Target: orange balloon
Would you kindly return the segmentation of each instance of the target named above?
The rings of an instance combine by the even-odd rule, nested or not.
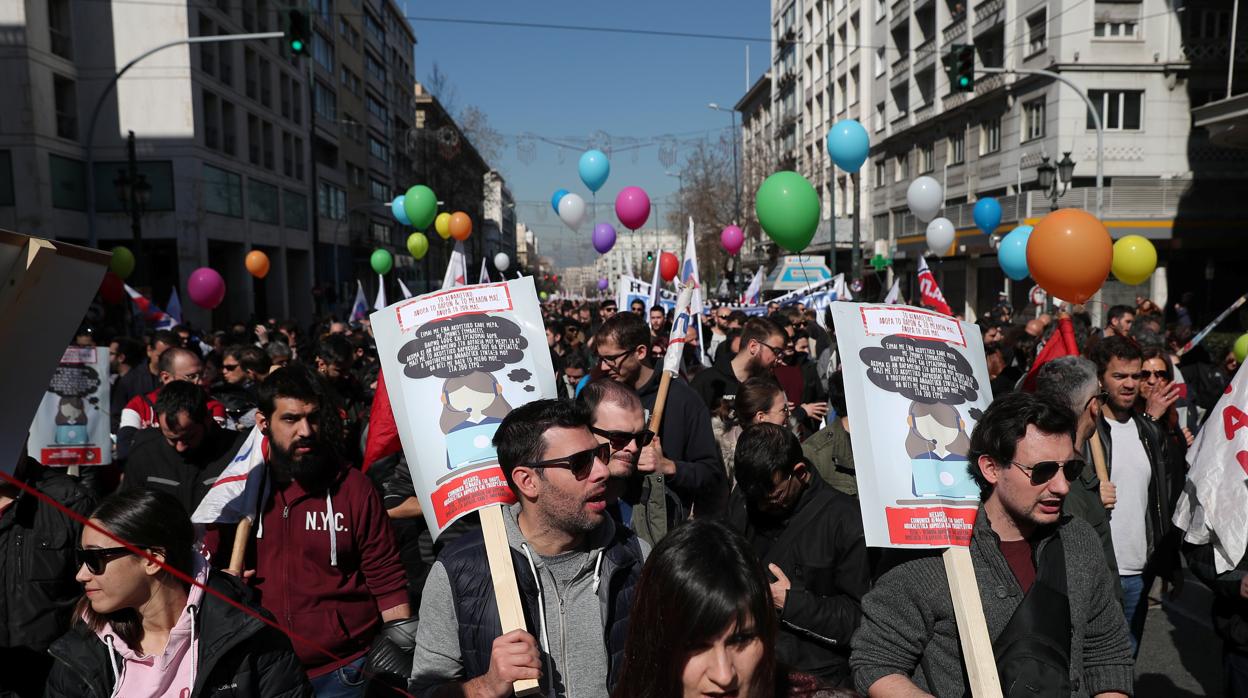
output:
[[[1113,243],[1105,226],[1094,215],[1079,209],[1062,209],[1048,214],[1035,225],[1027,244],[1027,265],[1034,280],[1052,296],[1076,304],[1082,304],[1091,298],[1102,286],[1110,273],[1113,257]]]
[[[472,231],[472,222],[470,218],[466,213],[460,212],[455,212],[451,217],[449,224],[450,235],[458,241],[464,241],[469,237]]]
[[[264,252],[259,250],[253,250],[246,255],[245,260],[245,264],[246,268],[254,277],[262,279],[266,277],[270,269],[270,260]]]

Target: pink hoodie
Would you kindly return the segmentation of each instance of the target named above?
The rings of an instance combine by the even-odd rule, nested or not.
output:
[[[204,592],[197,584],[189,590],[186,607],[170,632],[167,645],[161,655],[140,655],[116,635],[108,623],[96,634],[110,649],[109,656],[117,680],[112,696],[141,696],[153,698],[189,698],[193,690],[198,662],[198,639],[193,617],[198,615]],[[194,558],[196,582],[206,585],[209,564],[197,553]],[[119,665],[115,660],[119,654],[122,660]]]

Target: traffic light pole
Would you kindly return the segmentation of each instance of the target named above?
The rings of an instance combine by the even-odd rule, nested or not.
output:
[[[98,247],[98,234],[96,224],[96,199],[94,169],[94,133],[98,118],[106,98],[112,93],[116,84],[123,75],[142,60],[164,49],[186,44],[215,43],[234,41],[257,40],[284,37],[284,32],[256,33],[192,37],[162,44],[146,51],[130,61],[114,75],[99,96],[93,108],[87,129],[84,151],[86,178],[86,196],[88,231],[88,247]]]

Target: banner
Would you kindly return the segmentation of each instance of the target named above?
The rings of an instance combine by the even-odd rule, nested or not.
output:
[[[352,323],[361,321],[367,316],[368,308],[365,293],[362,286],[362,282],[357,279],[357,293],[353,302],[349,319]]]
[[[467,285],[467,261],[463,243],[457,241],[449,258],[441,289],[446,290]]]
[[[617,282],[617,306],[621,312],[630,311],[633,300],[641,300],[646,306],[643,315],[647,313],[651,306],[652,292],[651,284],[635,277],[627,276],[621,276]],[[675,307],[677,297],[675,292],[664,289],[660,289],[658,304],[669,311]]]
[[[455,520],[487,505],[515,502],[498,462],[492,439],[504,416],[515,406],[556,395],[554,370],[545,342],[545,331],[533,280],[530,276],[519,280],[442,290],[397,303],[370,316],[394,418],[426,521],[434,538]]]
[[[968,470],[969,438],[974,426],[992,399],[980,331],[974,326],[922,309],[900,306],[836,303],[831,308],[840,354],[843,360],[848,412],[853,420],[851,438],[855,461],[859,464],[857,480],[867,546],[876,547],[937,548],[969,545],[980,493]]]
[[[917,273],[917,277],[920,293],[920,304],[947,315],[953,315],[951,308],[947,303],[939,287],[933,274],[927,264],[925,258],[920,256]]]
[[[110,381],[109,353],[107,348],[71,346],[65,350],[35,415],[30,431],[28,449],[31,456],[46,466],[94,466],[112,463],[112,445],[110,435]]]

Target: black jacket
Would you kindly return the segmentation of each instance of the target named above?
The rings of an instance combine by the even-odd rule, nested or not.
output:
[[[227,430],[212,424],[207,427],[201,444],[194,449],[180,453],[166,441],[159,427],[139,430],[125,467],[121,489],[142,488],[165,492],[177,498],[189,515],[193,512],[221,473],[237,453],[247,435],[243,433]]]
[[[729,488],[721,454],[711,426],[710,414],[702,400],[682,379],[672,378],[659,431],[664,456],[676,462],[677,470],[665,483],[680,497],[685,509],[699,516],[713,516],[723,511]],[[637,390],[647,417],[647,423],[656,402],[662,373],[656,370],[651,380]]]
[[[43,652],[69,626],[72,607],[81,593],[81,587],[74,579],[74,553],[82,526],[50,505],[23,491],[0,515],[0,648],[25,647]],[[86,517],[94,507],[94,498],[72,478],[28,459],[23,464],[20,477],[27,484],[71,510]]]
[[[1226,650],[1242,654],[1248,653],[1248,601],[1240,593],[1241,580],[1248,570],[1248,554],[1242,558],[1236,568],[1219,575],[1216,571],[1212,544],[1196,545],[1184,544],[1182,548],[1192,573],[1213,592],[1212,616],[1214,629],[1223,642]]]
[[[812,471],[806,488],[791,513],[783,520],[767,519],[749,510],[739,487],[733,492],[727,523],[746,537],[764,565],[776,564],[791,582],[783,610],[779,613],[780,629],[776,646],[776,659],[793,669],[813,675],[839,688],[853,685],[849,664],[850,640],[861,618],[861,600],[870,587],[869,566],[858,500],[833,489]]]
[[[282,632],[206,592],[196,620],[199,651],[192,698],[288,698],[313,696],[311,685],[288,639]],[[107,647],[87,625],[78,622],[48,650],[56,662],[47,684],[46,698],[109,698],[117,682]],[[214,570],[208,576],[208,588],[242,604],[271,621],[271,616],[252,602],[250,593],[237,579]],[[120,664],[126,661],[117,655],[114,660]]]

